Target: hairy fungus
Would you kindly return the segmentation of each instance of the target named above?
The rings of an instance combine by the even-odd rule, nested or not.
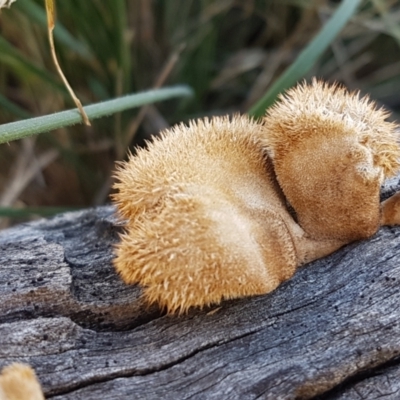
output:
[[[386,121],[388,114],[368,99],[335,86],[313,81],[310,85],[302,84],[288,91],[267,114],[263,121],[257,122],[246,116],[218,117],[191,122],[188,126],[180,125],[165,132],[145,149],[140,149],[117,169],[114,199],[121,217],[126,220],[126,229],[116,249],[115,268],[126,283],[137,283],[143,286],[145,299],[150,303],[157,303],[169,312],[184,312],[193,306],[203,307],[226,299],[267,293],[292,276],[298,266],[329,254],[350,241],[371,236],[380,226],[379,188],[384,177],[398,172],[400,151],[395,124]],[[389,217],[393,212],[383,212],[392,222],[400,216]]]
[[[41,388],[34,371],[29,365],[19,363],[15,363],[6,367],[1,371],[0,378],[0,400],[44,400],[44,397]]]

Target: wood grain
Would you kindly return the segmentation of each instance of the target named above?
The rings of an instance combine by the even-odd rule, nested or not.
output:
[[[113,216],[113,207],[108,207],[63,214],[54,218],[17,226],[0,232],[0,367],[15,361],[27,362],[33,366],[42,384],[47,398],[62,399],[258,399],[374,399],[400,399],[400,228],[385,227],[369,240],[348,245],[330,256],[308,265],[298,271],[294,277],[269,295],[224,302],[220,308],[192,311],[185,317],[164,316],[156,307],[147,308],[140,300],[140,288],[125,286],[112,268],[112,249],[121,228]],[[398,177],[388,182],[381,192],[384,198],[400,188]]]

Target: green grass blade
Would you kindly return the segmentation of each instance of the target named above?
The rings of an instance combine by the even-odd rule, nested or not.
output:
[[[249,110],[249,114],[256,117],[260,117],[264,115],[266,109],[276,101],[278,94],[292,86],[308,72],[314,65],[318,59],[329,46],[349,20],[355,13],[357,8],[362,0],[343,0],[334,14],[317,35],[300,54],[298,57],[273,84],[264,96]]]
[[[30,118],[31,114],[27,111],[23,109],[18,105],[12,102],[0,93],[0,106],[4,109],[15,115],[20,118]]]
[[[7,65],[12,69],[14,73],[20,77],[22,81],[30,79],[31,76],[39,77],[44,82],[50,85],[62,93],[67,97],[69,96],[65,88],[53,74],[37,66],[27,59],[21,52],[2,37],[0,35],[0,63]]]
[[[187,97],[193,94],[192,90],[187,86],[178,86],[154,90],[133,94],[84,107],[84,108],[90,120],[113,114],[128,109],[172,98],[181,97]],[[53,114],[5,124],[0,126],[0,143],[3,143],[19,139],[40,133],[49,131],[63,127],[77,124],[82,122],[81,117],[77,109],[73,109]]]
[[[56,24],[54,31],[54,36],[55,40],[66,46],[83,57],[87,59],[92,58],[90,51],[80,42],[73,37],[57,19]],[[16,2],[14,7],[26,15],[41,26],[47,31],[47,18],[46,14],[45,9],[37,4],[31,0],[25,0]]]

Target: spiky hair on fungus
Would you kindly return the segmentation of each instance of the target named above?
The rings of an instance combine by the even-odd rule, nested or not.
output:
[[[352,241],[370,237],[379,228],[379,190],[384,178],[392,176],[399,171],[400,154],[398,125],[387,120],[389,113],[382,108],[378,109],[375,103],[366,96],[361,98],[359,92],[351,93],[337,85],[329,85],[314,79],[311,84],[300,84],[281,95],[277,103],[268,110],[264,120],[265,135],[262,141],[272,160],[277,178],[286,198],[296,212],[300,225],[313,238],[333,238]]]
[[[296,257],[292,240],[281,217],[290,218],[260,140],[263,133],[262,125],[245,116],[236,116],[232,118],[219,117],[191,122],[188,126],[180,125],[168,131],[119,166],[116,175],[117,182],[114,186],[118,191],[113,197],[121,216],[126,219],[126,230],[116,248],[114,263],[117,271],[126,283],[140,283],[144,288],[144,295],[148,303],[156,303],[170,312],[185,312],[191,306],[203,307],[225,299],[267,293],[293,274],[296,266]]]
[[[368,95],[361,97],[359,91],[351,92],[337,84],[330,84],[313,78],[311,85],[305,82],[294,87],[279,96],[278,100],[267,112],[264,122],[267,132],[264,142],[269,151],[269,155],[274,158],[274,153],[293,147],[294,143],[301,140],[306,136],[312,136],[317,132],[320,137],[331,136],[337,134],[352,137],[360,144],[368,148],[372,154],[374,166],[381,168],[385,177],[392,177],[398,172],[400,165],[399,136],[399,124],[387,121],[390,113],[382,107],[378,108],[375,102],[371,100]]]
[[[45,400],[44,396],[42,392],[40,384],[34,371],[28,364],[15,363],[3,368],[0,375],[0,400],[20,400],[24,399],[35,400]]]
[[[394,174],[399,168],[400,149],[395,124],[386,121],[388,114],[365,97],[314,80],[310,85],[302,84],[290,90],[268,112],[263,121],[257,122],[245,116],[219,117],[183,124],[168,130],[117,168],[114,201],[121,217],[126,220],[126,229],[116,247],[115,268],[126,283],[142,285],[147,303],[156,303],[171,313],[185,312],[192,306],[203,307],[233,298],[268,293],[293,275],[298,266],[329,254],[351,241],[369,237],[375,233],[381,223],[379,197],[380,186],[384,177]],[[383,220],[388,224],[400,224],[400,195],[383,206]],[[296,220],[288,210],[288,202],[293,208]]]

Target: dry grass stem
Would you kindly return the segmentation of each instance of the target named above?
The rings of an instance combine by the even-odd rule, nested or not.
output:
[[[54,41],[53,32],[55,24],[55,19],[54,4],[53,0],[46,0],[46,9],[48,24],[48,35],[50,46],[51,53],[53,60],[55,66],[57,71],[69,93],[80,112],[84,125],[90,126],[91,124],[87,115],[83,108],[82,104],[78,98],[75,94],[73,90],[65,76],[60,66],[56,55]]]

